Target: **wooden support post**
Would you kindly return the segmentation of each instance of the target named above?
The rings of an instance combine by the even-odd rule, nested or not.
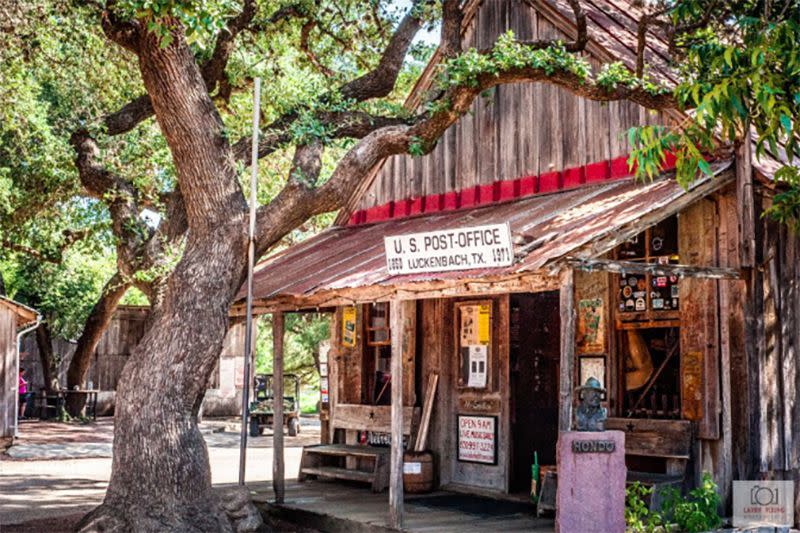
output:
[[[750,124],[746,121],[744,135],[736,149],[736,192],[739,235],[740,268],[754,267],[756,262],[755,217],[755,209],[753,189],[752,150],[752,142],[750,136]]]
[[[574,384],[575,348],[576,317],[574,297],[575,295],[574,272],[571,268],[564,271],[561,277],[560,300],[560,319],[561,341],[559,389],[560,390],[559,407],[559,431],[570,431],[572,426],[572,413]]]
[[[283,366],[284,332],[284,312],[274,312],[272,316],[273,340],[273,449],[273,486],[277,503],[283,503],[285,491],[284,452],[283,428],[284,424],[283,402],[284,392]]]
[[[401,300],[391,300],[390,305],[391,337],[391,446],[390,469],[389,502],[389,526],[401,530],[403,519],[403,457],[404,453],[403,444],[403,336],[405,315],[404,311],[405,305]]]

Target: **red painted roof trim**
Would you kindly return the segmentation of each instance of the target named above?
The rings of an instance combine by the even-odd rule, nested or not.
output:
[[[510,201],[539,194],[546,194],[629,177],[634,174],[627,165],[628,156],[622,156],[615,159],[591,163],[578,167],[569,168],[559,172],[549,172],[536,176],[527,176],[480,185],[460,190],[395,201],[354,212],[349,220],[348,225],[354,225],[379,222],[392,219],[397,219],[427,213],[443,212]],[[675,166],[675,156],[669,153],[665,162],[664,170],[672,170]]]

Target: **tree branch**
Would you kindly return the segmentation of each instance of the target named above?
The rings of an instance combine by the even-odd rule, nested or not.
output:
[[[241,12],[229,21],[219,35],[210,59],[201,66],[201,72],[209,92],[213,92],[225,78],[225,70],[237,36],[243,31],[253,27],[253,22],[257,13],[257,5],[255,0],[246,0]],[[131,101],[115,112],[109,114],[101,120],[109,135],[118,135],[128,132],[145,120],[151,117],[154,113],[149,94],[144,94]],[[259,27],[275,24],[288,18],[302,16],[302,12],[299,6],[291,5],[280,9]],[[114,42],[122,39],[136,50],[140,46],[138,34],[129,38],[124,28],[119,27],[110,34],[110,29],[105,31]],[[110,16],[107,9],[104,13],[104,20]],[[133,28],[128,31],[133,32]]]
[[[416,0],[410,9],[403,18],[383,53],[375,69],[341,86],[338,90],[342,97],[360,102],[388,95],[393,89],[411,43],[422,25],[421,8],[430,0]],[[401,120],[370,116],[365,113],[335,113],[321,114],[317,116],[320,121],[335,128],[334,138],[354,137],[358,138],[390,123],[399,124]],[[294,111],[281,116],[264,129],[265,133],[259,143],[258,156],[262,158],[272,153],[282,145],[292,140],[287,127],[298,118],[298,113]],[[233,145],[234,156],[236,160],[249,164],[248,157],[252,141],[251,137],[244,137]],[[339,128],[333,120],[342,117],[354,119],[348,126]]]
[[[70,141],[76,152],[76,165],[81,183],[89,195],[103,201],[108,207],[112,221],[112,230],[117,239],[117,261],[120,272],[131,278],[139,269],[140,251],[147,241],[152,236],[152,232],[140,218],[139,194],[134,185],[127,180],[110,172],[97,161],[99,150],[94,140],[85,129],[78,129],[71,137]]]
[[[422,21],[420,14],[422,7],[430,0],[416,0],[401,21],[382,55],[376,68],[362,76],[347,83],[340,88],[340,92],[345,99],[354,99],[359,102],[369,99],[382,97],[388,95],[393,89],[411,43],[413,39],[421,27]]]
[[[452,87],[443,93],[439,100],[450,103],[436,112],[421,114],[412,124],[392,125],[376,129],[365,136],[341,159],[330,179],[322,186],[313,190],[304,190],[288,186],[269,204],[260,208],[257,231],[258,253],[263,253],[281,237],[285,228],[299,224],[311,216],[337,209],[345,203],[353,191],[380,161],[392,155],[408,152],[412,143],[420,144],[425,152],[431,151],[443,133],[469,110],[475,98],[487,89],[503,84],[527,82],[532,83],[547,83],[564,88],[578,96],[597,101],[629,100],[651,109],[671,109],[679,106],[671,94],[652,94],[639,87],[628,87],[620,85],[613,89],[602,87],[571,72],[564,71],[548,72],[544,69],[521,67],[479,75],[475,84]]]
[[[442,21],[440,41],[441,43],[440,50],[443,57],[448,58],[454,57],[462,52],[462,37],[463,11],[461,8],[461,0],[444,0],[442,4]]]
[[[316,25],[316,21],[310,20],[303,24],[301,31],[300,47],[303,51],[311,64],[319,71],[326,76],[331,77],[335,74],[333,71],[322,64],[310,48],[309,40],[311,31]]]
[[[360,138],[379,128],[390,125],[409,124],[411,119],[371,115],[365,112],[354,111],[350,112],[332,112],[320,113],[316,118],[330,128],[330,138]],[[287,115],[277,120],[265,128],[265,133],[259,141],[258,157],[263,159],[291,141],[292,137],[288,127],[296,117],[292,115]],[[233,145],[234,159],[249,166],[250,150],[252,139],[245,136]]]
[[[123,48],[137,55],[139,51],[141,35],[141,24],[137,21],[122,21],[117,18],[113,12],[113,1],[109,1],[101,16],[101,26],[106,36],[111,40]]]

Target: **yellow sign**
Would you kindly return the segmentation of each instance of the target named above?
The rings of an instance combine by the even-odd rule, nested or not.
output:
[[[490,340],[491,310],[491,305],[480,305],[478,312],[478,343],[484,345],[489,344]]]
[[[490,344],[491,334],[491,305],[486,304],[480,305],[468,305],[461,308],[461,347],[479,345],[486,345]]]
[[[342,345],[348,347],[355,347],[357,335],[356,330],[357,314],[356,307],[343,307],[342,324]]]

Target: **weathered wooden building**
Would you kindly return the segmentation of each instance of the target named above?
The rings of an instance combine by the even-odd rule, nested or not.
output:
[[[655,181],[640,184],[631,177],[626,160],[630,150],[624,132],[632,126],[681,120],[676,113],[652,113],[630,102],[596,103],[547,84],[501,85],[474,103],[473,110],[448,130],[432,153],[424,157],[396,156],[385,161],[353,197],[333,228],[264,260],[255,277],[256,311],[277,313],[316,308],[335,312],[329,364],[330,426],[325,442],[358,443],[386,427],[374,421],[391,413],[391,429],[397,443],[423,404],[433,374],[439,378],[426,444],[435,456],[438,485],[456,490],[502,495],[528,492],[534,451],[543,465],[554,465],[558,432],[571,428],[576,385],[593,375],[607,388],[608,427],[624,430],[630,479],[693,486],[704,470],[713,473],[727,502],[733,479],[800,479],[800,406],[797,400],[800,303],[797,237],[761,216],[776,190],[772,174],[777,160],[753,160],[750,139],[711,163],[714,177],[702,176],[687,190],[677,185],[669,164]],[[509,28],[522,40],[575,35],[570,9],[560,0],[485,0],[468,2],[464,28],[466,46],[489,47]],[[588,55],[594,67],[616,59],[634,67],[637,7],[614,0],[584,1],[589,23]],[[440,237],[459,239],[465,231],[508,226],[514,259],[500,267],[446,256],[445,246],[421,260],[408,249],[410,236],[434,248]],[[655,35],[646,48],[652,76],[666,82],[676,81],[666,62],[666,44]],[[336,466],[318,460],[307,474],[348,478],[361,459],[351,457]],[[409,101],[416,106],[431,83],[436,67],[435,56]],[[438,264],[444,271],[406,273],[421,264]],[[397,263],[386,262],[389,242],[398,244]],[[389,460],[393,477],[403,470],[395,453]],[[400,507],[395,481],[392,509]],[[469,430],[476,425],[485,430],[476,438]]]
[[[40,318],[36,311],[24,305],[4,297],[0,295],[0,400],[0,450],[4,449],[14,437],[16,428],[18,409],[18,370],[19,366],[18,351],[18,339],[20,334],[37,325]]]
[[[100,340],[93,356],[86,378],[86,385],[98,390],[98,415],[113,415],[116,388],[123,369],[131,353],[144,334],[149,308],[145,306],[122,305],[118,307]],[[244,355],[244,325],[239,322],[233,324],[226,336],[218,365],[211,377],[203,406],[203,413],[207,416],[232,416],[241,413],[242,375]],[[22,342],[22,364],[27,370],[32,391],[39,393],[44,386],[41,358],[36,339],[28,335]],[[58,358],[58,379],[60,387],[67,388],[66,374],[76,347],[75,342],[55,337],[52,341],[53,352]]]

